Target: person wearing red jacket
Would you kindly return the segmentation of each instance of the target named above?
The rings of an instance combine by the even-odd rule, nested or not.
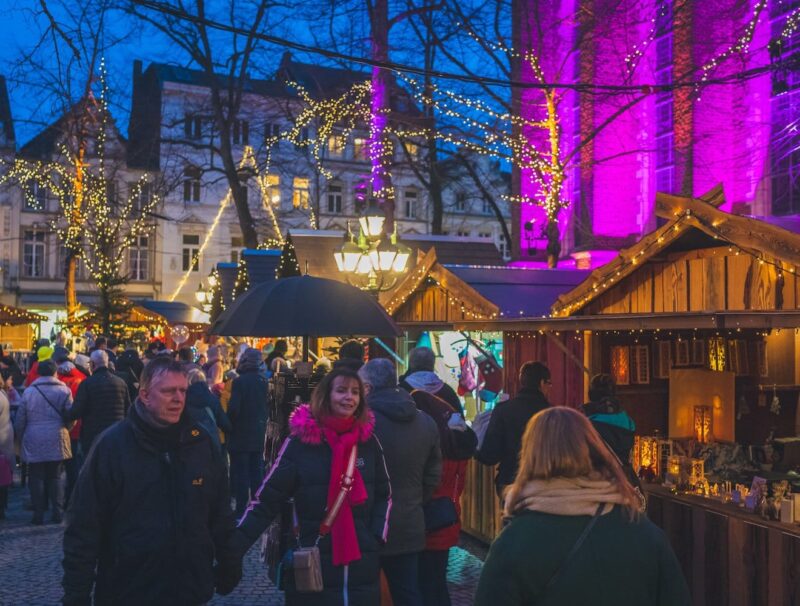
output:
[[[422,389],[413,389],[410,395],[419,409],[433,418],[439,431],[442,456],[442,472],[440,481],[432,496],[431,501],[442,497],[452,499],[457,516],[455,523],[440,529],[427,531],[425,550],[419,555],[419,582],[424,606],[451,606],[447,583],[447,571],[450,548],[458,544],[461,526],[461,496],[465,487],[465,478],[468,461],[473,455],[477,447],[477,436],[465,423],[461,410],[457,410],[446,400]]]
[[[65,462],[66,481],[65,498],[64,504],[68,504],[71,493],[77,479],[83,459],[83,453],[80,453],[79,442],[81,427],[81,421],[79,418],[69,432],[73,457]],[[66,352],[58,352],[53,354],[53,360],[58,364],[56,377],[70,389],[74,401],[80,383],[86,378],[69,359]]]

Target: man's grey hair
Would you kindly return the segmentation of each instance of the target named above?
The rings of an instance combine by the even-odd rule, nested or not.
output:
[[[358,373],[364,383],[369,384],[372,389],[377,389],[397,387],[397,378],[395,366],[389,359],[383,358],[377,358],[369,361],[361,367]]]
[[[413,348],[409,353],[409,357],[408,368],[409,372],[416,371],[434,371],[435,363],[435,355],[432,349],[428,347],[422,346]]]
[[[93,368],[107,368],[109,364],[109,358],[107,352],[103,350],[97,350],[92,351],[90,355],[90,360],[92,364]]]
[[[188,381],[189,385],[196,383],[205,383],[207,380],[205,373],[201,369],[193,368],[188,373]]]
[[[168,373],[173,373],[180,374],[185,377],[187,376],[186,370],[182,364],[172,359],[168,356],[158,356],[147,364],[142,371],[139,381],[139,387],[140,391],[148,389],[162,377]]]

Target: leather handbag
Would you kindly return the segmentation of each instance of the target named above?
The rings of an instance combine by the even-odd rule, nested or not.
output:
[[[322,568],[318,544],[321,539],[329,533],[345,499],[352,488],[358,446],[354,445],[351,451],[345,473],[342,478],[339,492],[331,508],[320,526],[319,533],[314,545],[310,547],[301,547],[299,524],[295,505],[292,501],[293,526],[297,547],[292,550],[292,568],[294,573],[295,587],[298,592],[321,592],[323,588]]]

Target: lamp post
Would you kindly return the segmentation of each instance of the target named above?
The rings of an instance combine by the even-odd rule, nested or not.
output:
[[[384,233],[385,217],[383,212],[373,201],[359,219],[359,234],[355,236],[348,225],[343,244],[333,254],[339,271],[343,273],[349,283],[374,294],[393,288],[402,274],[406,271],[411,250],[400,242],[396,230],[392,235]]]

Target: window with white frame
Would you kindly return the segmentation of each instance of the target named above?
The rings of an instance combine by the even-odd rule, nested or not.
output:
[[[268,201],[273,207],[280,207],[281,202],[280,181],[279,175],[269,174],[265,176],[266,193]]]
[[[241,120],[237,119],[232,122],[231,129],[231,142],[235,145],[249,145],[249,122],[246,120]]]
[[[353,159],[356,161],[368,161],[368,147],[369,143],[367,138],[361,137],[355,137],[353,141]]]
[[[343,158],[345,149],[345,137],[339,133],[333,133],[328,137],[327,146],[328,156],[331,158]]]
[[[500,234],[497,243],[499,252],[504,260],[508,260],[511,258],[510,251],[506,238],[504,234]]]
[[[487,239],[492,237],[492,233],[491,232],[481,231],[482,232],[478,232],[478,237],[481,238]]]
[[[24,205],[23,209],[27,211],[43,211],[47,210],[48,193],[46,187],[35,181],[31,181],[24,196]]]
[[[467,208],[467,196],[466,192],[460,191],[455,193],[454,212],[465,212]]]
[[[354,184],[353,189],[354,211],[359,214],[367,205],[367,202],[371,194],[371,187],[369,177],[368,175],[361,175]]]
[[[199,271],[199,258],[200,236],[195,234],[184,234],[182,237],[183,248],[182,249],[182,271],[186,272],[190,270],[194,272]]]
[[[266,140],[270,141],[274,141],[280,137],[280,124],[273,122],[266,122],[264,126],[264,135]]]
[[[149,272],[150,268],[149,240],[148,236],[138,236],[129,250],[129,256],[128,263],[130,279],[133,281],[147,281],[150,276]]]
[[[153,192],[152,184],[148,182],[128,182],[128,190],[132,199],[132,205],[131,210],[133,214],[138,214],[151,203]]]
[[[414,189],[406,189],[403,191],[404,209],[404,218],[413,219],[417,218],[418,208],[418,192]]]
[[[201,183],[200,179],[201,173],[200,169],[196,167],[190,166],[184,169],[183,184],[183,198],[184,202],[200,202],[201,192]]]
[[[487,215],[492,214],[493,209],[491,204],[488,200],[484,199],[482,201],[481,212],[482,214]]]
[[[309,186],[309,179],[302,177],[295,177],[293,180],[293,207],[298,208],[307,209],[309,206],[310,193]]]
[[[459,237],[470,237],[470,231],[465,229],[461,229],[457,230],[456,235]]]
[[[23,277],[30,278],[41,278],[45,276],[46,258],[46,245],[47,241],[46,234],[43,230],[37,229],[23,231]]]
[[[338,214],[342,212],[343,202],[343,187],[341,182],[335,181],[328,182],[327,193],[327,212],[333,214]]]
[[[186,139],[197,140],[202,137],[202,117],[196,114],[186,114],[184,118],[184,135]]]

